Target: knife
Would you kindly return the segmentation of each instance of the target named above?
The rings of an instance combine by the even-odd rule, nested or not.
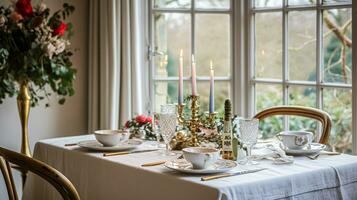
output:
[[[201,181],[207,181],[221,178],[234,176],[257,172],[267,169],[268,168],[258,168],[260,169],[246,170],[241,171],[234,173],[225,173],[216,175],[201,177]]]
[[[138,153],[143,153],[147,152],[156,151],[160,149],[146,149],[148,150],[143,150],[127,151],[118,152],[108,153],[103,153],[103,156],[106,157],[110,156],[123,155]]]

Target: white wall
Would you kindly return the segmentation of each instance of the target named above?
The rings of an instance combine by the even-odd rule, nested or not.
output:
[[[65,2],[75,6],[76,10],[69,20],[74,24],[74,29],[75,33],[71,40],[71,47],[79,50],[75,52],[72,60],[77,70],[77,79],[75,82],[75,89],[76,93],[73,97],[67,98],[65,105],[58,105],[56,98],[50,100],[50,108],[45,108],[46,99],[37,108],[31,108],[30,114],[29,125],[31,151],[38,140],[49,138],[83,134],[87,131],[87,94],[88,54],[88,14],[89,4],[88,0],[46,0],[44,1],[51,10],[54,11],[62,7]],[[0,104],[0,146],[18,151],[20,150],[21,132],[16,102],[16,98],[8,99],[2,104]],[[8,198],[2,178],[0,174],[0,199]],[[18,186],[17,189],[21,191],[20,177],[15,177]],[[7,0],[0,0],[0,5],[4,5],[4,1],[8,4]],[[39,1],[33,0],[33,4]]]

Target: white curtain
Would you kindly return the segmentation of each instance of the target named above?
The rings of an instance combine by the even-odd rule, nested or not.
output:
[[[146,62],[145,30],[146,16],[145,1],[139,0],[90,0],[89,52],[89,115],[88,128],[90,132],[99,129],[117,129],[120,124],[124,124],[126,120],[130,119],[133,114],[140,114],[144,112],[145,108],[149,104],[148,79],[147,74],[148,66]]]

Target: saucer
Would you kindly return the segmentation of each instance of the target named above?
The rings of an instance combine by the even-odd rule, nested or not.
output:
[[[78,146],[91,150],[100,151],[119,151],[130,150],[135,148],[139,145],[142,144],[142,141],[138,140],[130,139],[130,140],[123,142],[122,142],[115,146],[109,146],[111,147],[104,146],[96,140],[90,140],[82,141],[78,143]]]
[[[280,148],[284,150],[288,155],[302,156],[307,155],[316,154],[325,149],[326,145],[318,143],[311,143],[310,146],[305,147],[302,149],[289,149],[283,146],[284,145],[280,143]]]
[[[228,171],[236,167],[237,163],[233,161],[229,160],[223,160],[221,159],[216,161],[214,164],[207,168],[203,169],[194,169],[192,168],[192,164],[187,161],[184,159],[176,159],[174,160],[168,161],[163,165],[166,167],[173,170],[185,173],[194,174],[207,174],[220,173]]]

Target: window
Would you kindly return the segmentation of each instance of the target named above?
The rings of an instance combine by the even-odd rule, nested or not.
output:
[[[214,62],[216,79],[215,104],[217,112],[222,112],[224,99],[229,98],[233,99],[235,110],[244,116],[251,116],[265,108],[277,105],[300,105],[313,107],[325,110],[332,116],[333,126],[330,138],[330,142],[334,150],[350,153],[352,149],[352,25],[352,0],[202,0],[149,0],[151,60],[151,93],[154,110],[159,110],[159,105],[177,102],[177,92],[179,53],[182,48],[184,52],[184,94],[191,94],[190,73],[191,53],[196,56],[198,75],[198,92],[202,98],[201,105],[202,110],[208,110],[208,86],[209,60]],[[303,118],[276,117],[264,120],[262,128],[263,138],[271,137],[281,130],[295,130],[306,129],[316,132],[320,132],[319,124]]]
[[[151,29],[150,33],[151,47],[151,82],[153,90],[151,93],[154,110],[158,111],[160,105],[171,103],[177,103],[178,95],[178,70],[180,49],[183,49],[184,63],[184,96],[191,94],[191,85],[190,81],[191,73],[191,54],[194,54],[196,62],[197,74],[198,93],[201,99],[201,106],[202,111],[208,111],[209,83],[209,76],[210,60],[212,60],[215,71],[215,107],[217,111],[223,111],[223,101],[231,96],[231,74],[233,59],[232,60],[231,17],[231,2],[228,0],[150,0],[150,19]]]
[[[330,144],[334,150],[351,153],[352,147],[352,87],[351,83],[352,59],[352,23],[351,12],[352,2],[347,0],[284,0],[280,1],[274,0],[256,0],[251,3],[251,45],[254,49],[251,58],[251,79],[250,83],[255,101],[255,112],[276,105],[300,105],[314,107],[325,110],[332,116],[333,126],[330,138]],[[263,136],[267,138],[281,130],[298,130],[303,129],[318,130],[317,124],[302,118],[287,118],[278,117],[267,120]]]

